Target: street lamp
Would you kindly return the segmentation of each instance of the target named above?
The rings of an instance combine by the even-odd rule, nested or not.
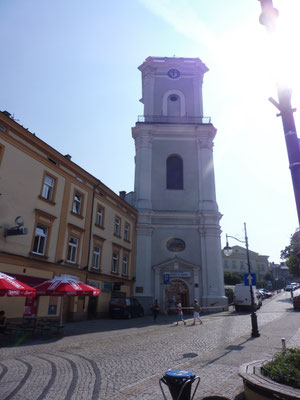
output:
[[[223,250],[225,256],[230,256],[232,253],[232,249],[229,245],[228,241],[228,237],[236,240],[246,245],[247,261],[248,267],[248,271],[249,275],[248,275],[251,304],[251,319],[252,331],[251,336],[254,337],[259,337],[260,335],[259,330],[258,332],[257,316],[255,312],[255,308],[253,291],[252,282],[251,267],[249,254],[248,241],[246,226],[246,223],[244,223],[245,240],[243,241],[232,236],[230,236],[226,234],[226,245]]]
[[[269,100],[280,112],[276,116],[281,116],[285,138],[293,186],[296,205],[299,225],[300,225],[300,151],[297,133],[293,113],[297,110],[291,107],[291,102],[292,90],[286,86],[279,83],[277,83],[278,102],[270,97]],[[260,1],[262,13],[259,18],[259,22],[266,27],[267,31],[271,33],[275,31],[275,23],[278,16],[278,11],[273,6],[272,0],[257,0]],[[278,45],[276,51],[280,52]],[[287,60],[288,63],[291,60]]]

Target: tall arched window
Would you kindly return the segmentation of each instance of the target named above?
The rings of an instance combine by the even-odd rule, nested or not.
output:
[[[177,155],[172,155],[167,158],[166,166],[167,178],[167,189],[171,189],[182,190],[183,188],[183,162],[181,157]]]
[[[181,114],[181,104],[180,97],[176,94],[172,94],[168,97],[167,102],[167,115],[170,116],[180,116]]]

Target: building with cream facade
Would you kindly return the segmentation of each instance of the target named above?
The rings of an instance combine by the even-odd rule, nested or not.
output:
[[[32,286],[55,276],[70,275],[101,289],[100,295],[94,298],[82,297],[69,297],[64,308],[67,319],[84,319],[89,315],[95,317],[107,314],[109,301],[114,284],[121,284],[121,290],[128,295],[132,295],[135,276],[134,265],[135,228],[137,211],[96,178],[74,163],[69,155],[63,155],[13,120],[7,112],[0,112],[0,173],[1,199],[0,216],[0,271],[11,275]],[[0,309],[6,310],[7,316],[13,318],[22,317],[26,298],[9,298],[0,296]],[[60,297],[41,297],[38,306],[37,315],[44,317],[50,315],[54,317],[59,315]],[[28,234],[7,236],[7,229],[14,227],[17,223],[28,230]]]
[[[222,253],[224,272],[228,272],[232,273],[237,272],[242,274],[248,273],[247,253],[245,248],[237,245],[232,246],[232,253],[230,256],[226,256]],[[271,272],[269,265],[268,256],[264,255],[260,255],[259,253],[249,250],[249,255],[251,268],[251,272],[256,274],[256,278],[258,282],[263,279],[267,272]]]
[[[221,217],[216,200],[213,157],[213,143],[216,131],[209,118],[203,117],[202,83],[204,74],[208,69],[199,58],[174,58],[148,57],[139,68],[142,75],[142,102],[144,106],[144,115],[140,116],[132,131],[136,151],[135,162],[135,179],[134,192],[126,194],[126,200],[138,210],[138,218],[136,230],[136,276],[135,293],[146,309],[150,308],[155,298],[166,307],[180,301],[185,308],[191,306],[195,298],[200,299],[201,306],[223,306],[227,304],[227,299],[224,295],[224,287],[219,222]]]

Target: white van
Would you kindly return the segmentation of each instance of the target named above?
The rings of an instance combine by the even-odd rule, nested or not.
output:
[[[237,284],[236,286],[235,284],[234,297],[234,304],[236,311],[240,311],[244,309],[248,309],[247,310],[251,309],[251,304],[250,287],[242,284]],[[262,304],[262,300],[261,296],[256,288],[256,286],[252,286],[253,293],[254,305],[255,310],[259,309]]]

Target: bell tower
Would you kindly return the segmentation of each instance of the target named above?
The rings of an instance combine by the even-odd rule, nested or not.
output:
[[[132,129],[136,152],[135,163],[135,181],[134,192],[130,201],[138,210],[138,218],[136,236],[136,282],[134,295],[140,299],[146,310],[150,308],[155,298],[165,307],[169,307],[172,302],[180,301],[185,306],[191,306],[195,298],[199,299],[202,306],[217,305],[223,306],[227,304],[227,299],[224,295],[224,287],[219,222],[221,215],[218,210],[216,199],[213,160],[213,142],[216,131],[209,118],[203,116],[203,104],[202,87],[204,74],[209,70],[199,58],[175,58],[148,57],[139,68],[142,74],[142,102],[144,106],[144,115],[138,117],[137,123]]]
[[[200,59],[166,58],[160,58],[148,57],[144,63],[138,68],[142,73],[142,92],[143,96],[141,101],[144,105],[144,115],[148,117],[152,116],[187,117],[203,117],[202,86],[204,73],[209,69],[202,63]]]

